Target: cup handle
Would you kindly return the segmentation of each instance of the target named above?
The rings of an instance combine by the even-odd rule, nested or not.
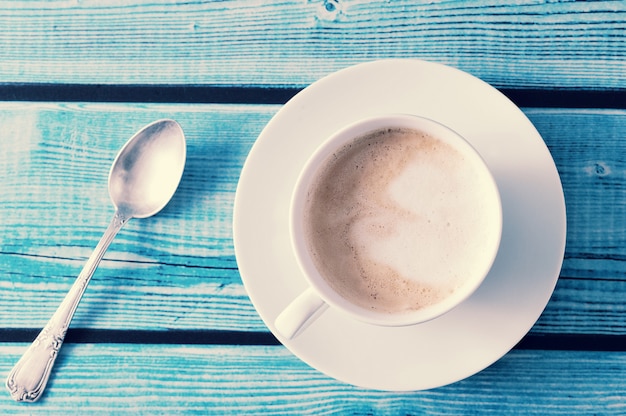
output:
[[[274,323],[275,327],[279,334],[288,339],[294,338],[298,332],[302,330],[316,319],[323,312],[328,308],[328,304],[323,301],[317,294],[313,288],[310,287],[297,297],[279,314]]]

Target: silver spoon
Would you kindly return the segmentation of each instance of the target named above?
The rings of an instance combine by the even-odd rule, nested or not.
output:
[[[179,124],[172,120],[160,120],[148,125],[134,135],[122,148],[114,161],[109,174],[109,194],[116,209],[113,219],[67,295],[50,320],[12,370],[5,383],[15,401],[33,402],[38,400],[43,392],[75,311],[88,284],[104,253],[122,226],[131,218],[146,218],[159,212],[170,200],[177,188],[183,173],[186,157],[186,144],[183,131]]]

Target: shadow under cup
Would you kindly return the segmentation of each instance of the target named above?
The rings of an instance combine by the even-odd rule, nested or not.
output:
[[[305,328],[327,306],[336,308],[354,318],[374,325],[401,326],[428,321],[449,311],[469,297],[480,285],[491,268],[499,247],[502,229],[502,209],[497,185],[483,159],[467,141],[446,126],[432,120],[412,115],[387,115],[359,121],[337,132],[319,147],[302,170],[293,195],[290,216],[292,246],[302,272],[311,287],[296,299],[280,314],[275,323],[279,333],[289,339]]]

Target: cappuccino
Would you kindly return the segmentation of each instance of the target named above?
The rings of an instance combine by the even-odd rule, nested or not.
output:
[[[438,138],[413,128],[380,128],[356,138],[344,145],[321,163],[308,190],[302,221],[308,251],[318,271],[331,288],[348,301],[368,310],[387,313],[400,313],[416,311],[439,303],[460,289],[478,274],[485,273],[484,247],[493,247],[500,235],[494,231],[492,184],[480,161]]]

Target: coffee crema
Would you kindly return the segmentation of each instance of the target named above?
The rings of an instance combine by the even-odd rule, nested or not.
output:
[[[481,165],[474,159],[441,140],[416,130],[404,128],[387,128],[368,133],[349,142],[323,162],[309,190],[303,218],[306,241],[317,269],[328,284],[345,299],[366,309],[389,313],[411,312],[436,304],[452,294],[466,282],[468,276],[475,276],[485,264],[480,254],[486,242],[493,238],[492,211],[484,206],[493,200],[488,194],[491,187]]]

